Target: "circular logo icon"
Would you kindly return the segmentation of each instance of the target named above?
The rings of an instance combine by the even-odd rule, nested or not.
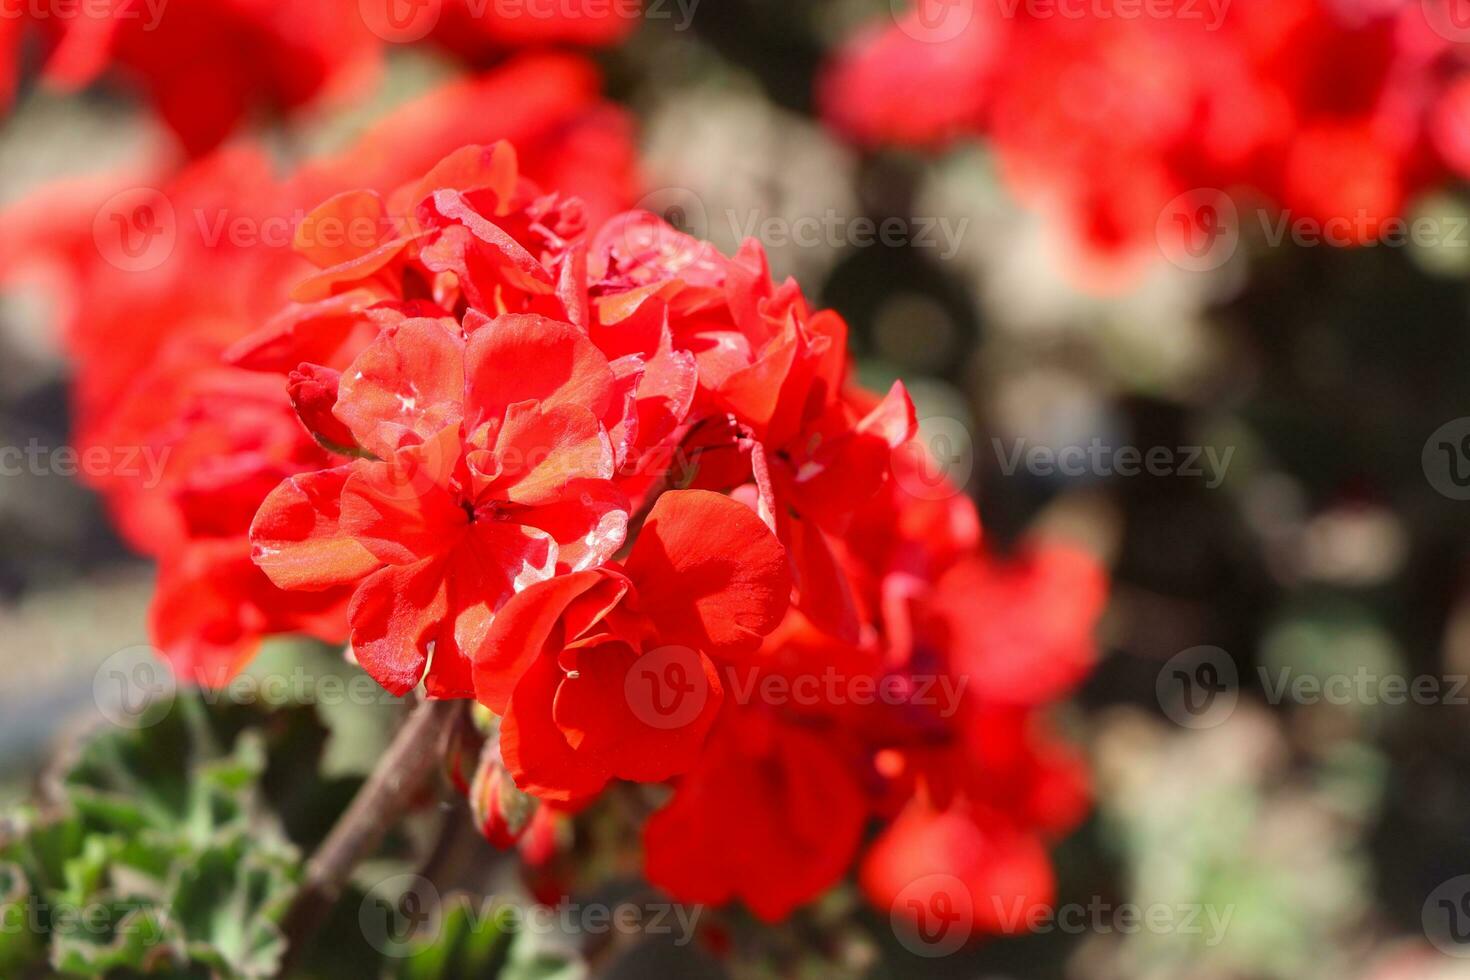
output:
[[[413,874],[400,874],[379,881],[364,898],[359,909],[359,925],[366,940],[381,955],[398,958],[410,956],[419,948],[436,940],[442,927],[442,902],[437,889],[427,878]]]
[[[895,21],[901,31],[913,39],[925,43],[944,43],[959,37],[969,26],[975,15],[975,0],[894,0],[890,0],[890,8]]]
[[[442,0],[359,0],[358,5],[361,18],[372,33],[386,42],[402,44],[419,41],[429,34],[437,24],[441,14]]]
[[[1213,728],[1227,721],[1235,709],[1239,695],[1238,670],[1233,659],[1224,649],[1214,646],[1196,646],[1175,655],[1164,666],[1156,679],[1156,694],[1160,705],[1166,716],[1180,726],[1195,729]]]
[[[700,654],[687,647],[672,645],[645,652],[634,660],[625,675],[624,693],[633,714],[646,725],[661,730],[673,730],[689,725],[701,715],[710,697],[710,686]]]
[[[1470,875],[1461,875],[1446,881],[1430,893],[1423,906],[1421,916],[1425,935],[1436,948],[1447,955],[1459,958],[1470,958]]]
[[[131,729],[143,729],[161,722],[170,712],[177,693],[177,685],[173,674],[158,651],[148,645],[125,648],[111,655],[104,660],[94,675],[93,690],[94,702],[102,716],[115,726]]]
[[[641,198],[633,207],[633,212],[645,212],[653,217],[631,218],[623,227],[623,243],[629,255],[640,255],[651,251],[660,253],[687,250],[686,236],[702,242],[708,238],[709,226],[708,211],[701,197],[689,188],[666,187],[652,191]]]
[[[105,261],[126,272],[144,272],[160,267],[171,255],[177,242],[177,221],[173,205],[161,191],[152,188],[138,187],[119,192],[108,199],[94,216],[93,229],[94,244]]]
[[[1421,0],[1421,5],[1425,19],[1433,31],[1445,39],[1454,43],[1470,43],[1470,0]]]
[[[916,955],[933,958],[949,955],[960,949],[969,940],[974,928],[974,898],[968,887],[958,878],[950,874],[936,873],[917,879],[901,890],[891,906],[890,921],[895,934],[901,944]]]
[[[1170,263],[1186,271],[1205,272],[1220,268],[1233,257],[1239,245],[1240,231],[1238,211],[1232,199],[1222,191],[1214,188],[1199,188],[1177,196],[1165,206],[1156,223],[1156,239],[1161,252]]]
[[[932,416],[919,420],[917,437],[894,448],[890,469],[900,487],[913,497],[930,501],[946,499],[963,491],[971,478],[974,467],[974,443],[969,427],[959,419],[943,416]]]
[[[1461,417],[1445,423],[1434,431],[1423,446],[1421,460],[1423,471],[1430,485],[1442,495],[1455,500],[1470,500],[1470,417]]]

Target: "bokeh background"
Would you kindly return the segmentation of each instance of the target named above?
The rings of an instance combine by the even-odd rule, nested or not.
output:
[[[1271,243],[1247,227],[1227,260],[1203,272],[1172,262],[1164,244],[1128,278],[1099,285],[1044,213],[1018,202],[985,138],[957,138],[935,152],[851,145],[821,121],[816,95],[824,64],[853,31],[897,9],[885,0],[703,0],[688,21],[645,17],[624,45],[595,52],[609,95],[635,115],[646,205],[731,252],[746,233],[763,238],[776,267],[851,322],[861,375],[876,388],[902,376],[951,472],[979,501],[987,533],[1000,548],[1041,527],[1083,541],[1106,558],[1114,578],[1096,674],[1061,716],[1095,769],[1096,811],[1057,853],[1062,904],[1200,909],[1201,931],[1098,928],[1096,923],[985,943],[965,954],[926,962],[892,948],[856,956],[875,975],[1046,978],[1470,978],[1469,948],[1443,940],[1441,897],[1458,904],[1469,892],[1470,790],[1470,502],[1432,461],[1470,430],[1470,233],[1426,244],[1340,248]],[[118,542],[97,499],[75,481],[51,473],[0,478],[0,805],[23,798],[74,720],[92,711],[94,674],[104,657],[147,640],[144,617],[153,571]],[[12,204],[48,180],[136,165],[169,137],[128,90],[101,84],[63,93],[38,81],[39,53],[22,48],[17,105],[0,126],[0,206]],[[0,304],[0,445],[67,444],[69,366],[52,331],[57,312],[43,291],[11,289]],[[380,114],[466,69],[441,51],[391,45],[384,68],[361,96],[258,127],[284,164],[344,145]],[[1167,450],[1172,465],[1128,476],[1104,465],[1054,473],[1034,453],[1093,446]],[[1448,180],[1406,202],[1408,210],[1452,228],[1470,212],[1463,186]],[[1342,697],[1278,692],[1279,679],[1358,678]],[[367,724],[334,765],[363,770],[377,751]],[[1183,676],[1221,696],[1205,716],[1181,708]],[[1391,704],[1394,679],[1433,678],[1434,694]],[[860,229],[896,218],[902,241],[867,243]],[[1210,910],[1230,918],[1218,936],[1208,924]]]

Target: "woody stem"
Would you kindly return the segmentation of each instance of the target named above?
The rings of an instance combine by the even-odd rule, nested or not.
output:
[[[321,925],[337,901],[355,867],[377,847],[388,830],[401,818],[410,803],[428,784],[438,770],[445,740],[465,702],[450,700],[423,700],[415,707],[353,801],[307,864],[302,885],[283,922],[292,955],[299,954],[305,942]]]

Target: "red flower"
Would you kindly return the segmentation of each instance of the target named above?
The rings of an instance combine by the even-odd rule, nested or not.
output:
[[[1061,221],[1109,286],[1157,258],[1158,246],[1208,243],[1229,216],[1203,206],[1240,187],[1255,192],[1239,200],[1241,211],[1261,200],[1293,217],[1333,223],[1335,241],[1352,244],[1374,240],[1413,195],[1462,169],[1464,154],[1454,134],[1455,92],[1470,75],[1462,52],[1432,26],[1434,7],[1334,3],[1330,0],[1238,0],[1215,13],[1177,2],[1151,17],[1129,17],[1099,4],[1085,17],[1010,15],[995,4],[958,5],[926,0],[903,20],[862,30],[834,61],[819,87],[824,114],[836,128],[865,145],[891,143],[941,148],[961,136],[983,136],[994,148],[1004,181],[1023,202]]]
[[[648,819],[644,837],[647,878],[684,901],[719,904],[739,899],[763,920],[776,922],[835,883],[851,865],[868,812],[852,759],[832,737],[778,720],[767,712],[726,709],[695,769],[680,779],[671,802]]]
[[[468,654],[478,645],[496,610],[517,590],[555,574],[600,565],[623,543],[627,520],[626,502],[613,484],[613,450],[601,420],[610,403],[612,372],[604,356],[574,327],[535,317],[505,316],[492,320],[466,318],[469,338],[449,319],[407,318],[387,329],[347,369],[334,412],[361,447],[377,458],[287,480],[262,504],[251,531],[256,563],[283,589],[315,589],[358,583],[350,612],[353,648],[362,666],[388,690],[402,694],[418,683],[434,647],[427,685],[435,697],[462,697],[471,694]]]
[[[60,332],[77,369],[72,400],[79,454],[104,450],[119,466],[87,474],[129,544],[165,566],[151,618],[153,641],[183,673],[202,682],[221,683],[247,661],[263,636],[303,631],[335,643],[346,640],[345,589],[313,594],[282,592],[248,562],[250,521],[266,494],[289,475],[333,465],[293,413],[284,376],[304,362],[340,371],[379,333],[353,296],[331,311],[293,312],[300,330],[280,328],[280,336],[254,338],[235,362],[276,376],[229,368],[220,357],[278,311],[310,265],[289,249],[294,212],[359,181],[387,193],[474,135],[517,138],[522,169],[584,194],[597,218],[633,197],[633,153],[627,116],[599,98],[596,68],[576,56],[547,54],[515,58],[493,72],[437,89],[388,115],[339,156],[311,161],[288,179],[277,178],[266,155],[246,147],[208,155],[175,175],[131,174],[48,186],[5,212],[0,267],[7,282],[38,271],[63,312]],[[127,249],[99,249],[98,214],[163,234],[143,241],[150,268],[129,264]],[[118,192],[141,184],[161,191],[143,198]],[[151,222],[135,222],[134,205],[149,206]],[[238,225],[256,234],[243,238],[230,230]]]
[[[1023,934],[1038,913],[1048,911],[1055,896],[1054,875],[1041,837],[1017,827],[1003,816],[965,806],[940,811],[916,799],[875,841],[864,858],[860,879],[870,903],[906,926],[917,941],[938,944],[950,939],[950,931],[961,941],[977,934]]]
[[[557,578],[528,588],[500,610],[475,658],[474,677],[478,700],[502,715],[501,736],[505,760],[518,786],[545,799],[571,804],[596,794],[611,778],[657,783],[691,768],[724,697],[716,663],[752,649],[780,622],[791,586],[783,549],[757,517],[742,504],[707,491],[671,491],[658,499],[622,570],[607,568]]]
[[[1045,703],[1063,696],[1091,672],[1097,653],[1093,630],[1107,598],[1107,577],[1092,557],[1072,547],[1053,544],[1029,548],[1009,560],[980,555],[961,561],[941,578],[927,604],[931,628],[944,634],[932,638],[938,648],[946,650],[953,670],[969,679],[971,693],[987,702],[1025,705]]]

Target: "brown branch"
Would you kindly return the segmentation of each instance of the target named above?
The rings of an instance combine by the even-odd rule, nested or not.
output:
[[[356,866],[374,851],[388,831],[439,770],[445,737],[466,702],[449,700],[423,700],[412,711],[360,791],[308,863],[301,888],[282,924],[290,946],[288,956],[294,958],[331,912]]]

